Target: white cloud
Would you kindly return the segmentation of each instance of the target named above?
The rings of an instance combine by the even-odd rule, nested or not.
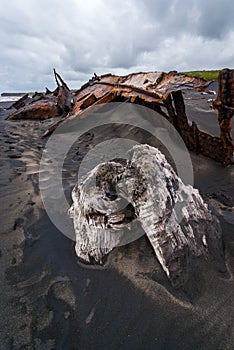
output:
[[[234,41],[234,31],[228,34],[225,39],[221,40],[217,39],[208,39],[201,36],[193,36],[189,34],[183,34],[179,36],[167,38],[161,41],[161,45],[156,51],[143,52],[138,59],[138,68],[143,70],[144,66],[146,70],[153,69],[154,65],[156,70],[169,70],[171,69],[181,71],[203,69],[219,69],[230,66],[234,61],[234,51],[230,50]]]
[[[232,0],[189,0],[122,0],[121,2],[100,0],[69,0],[65,1],[51,0],[25,0],[21,2],[17,0],[2,1],[0,19],[0,40],[1,44],[0,67],[0,76],[1,90],[15,91],[24,90],[43,90],[45,86],[54,87],[52,68],[56,67],[72,88],[78,88],[80,84],[89,79],[93,72],[102,73],[110,72],[122,74],[139,70],[179,70],[232,67],[233,63],[233,55],[234,23],[232,16],[234,12],[234,4]]]

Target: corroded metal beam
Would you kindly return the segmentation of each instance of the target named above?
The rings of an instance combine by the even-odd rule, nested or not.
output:
[[[234,152],[234,145],[231,132],[232,130],[232,118],[234,114],[234,70],[228,69],[226,68],[221,71],[219,75],[219,87],[217,99],[213,103],[213,108],[218,110],[218,119],[220,127],[220,137],[222,141],[223,146],[226,152],[226,156],[225,163],[229,164]]]

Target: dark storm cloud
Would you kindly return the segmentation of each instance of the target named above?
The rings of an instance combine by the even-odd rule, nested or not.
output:
[[[152,0],[146,0],[143,2],[145,8],[152,20],[160,20],[165,35],[171,35],[182,32],[187,32],[194,35],[200,35],[209,38],[219,38],[228,33],[229,31],[234,29],[233,12],[234,14],[234,4],[232,0],[225,0],[221,1],[213,0],[165,0],[156,2]]]
[[[75,0],[60,1],[56,0],[25,0],[21,2],[16,0],[1,1],[0,20],[0,41],[1,45],[0,66],[0,90],[27,90],[44,89],[45,85],[53,88],[52,68],[56,67],[72,87],[77,87],[92,76],[93,71],[100,73],[112,72],[123,74],[133,71],[142,70],[182,70],[204,68],[220,68],[226,66],[233,67],[234,22],[232,16],[234,12],[233,0],[205,0],[123,0],[119,2],[112,0],[91,0],[87,1]]]
[[[234,8],[234,4],[232,0],[214,1],[203,1],[199,0],[197,6],[201,6],[202,11],[199,11],[198,32],[201,35],[205,37],[221,39],[229,33],[229,32],[234,30],[234,23],[233,18]]]

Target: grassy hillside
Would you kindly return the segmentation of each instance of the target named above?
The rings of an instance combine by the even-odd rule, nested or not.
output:
[[[184,72],[184,73],[195,76],[205,78],[203,79],[210,80],[214,80],[218,79],[219,70],[203,70],[201,71],[196,71]]]

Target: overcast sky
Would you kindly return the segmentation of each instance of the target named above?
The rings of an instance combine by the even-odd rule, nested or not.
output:
[[[54,66],[72,88],[77,88],[92,76],[94,71],[98,74],[103,74],[109,72],[123,74],[135,71],[166,71],[175,70],[182,71],[200,69],[218,69],[226,67],[234,68],[234,0],[93,0],[0,0],[0,43],[1,47],[0,62],[0,91],[27,91],[44,90],[45,85],[52,89],[55,87],[52,70]]]

